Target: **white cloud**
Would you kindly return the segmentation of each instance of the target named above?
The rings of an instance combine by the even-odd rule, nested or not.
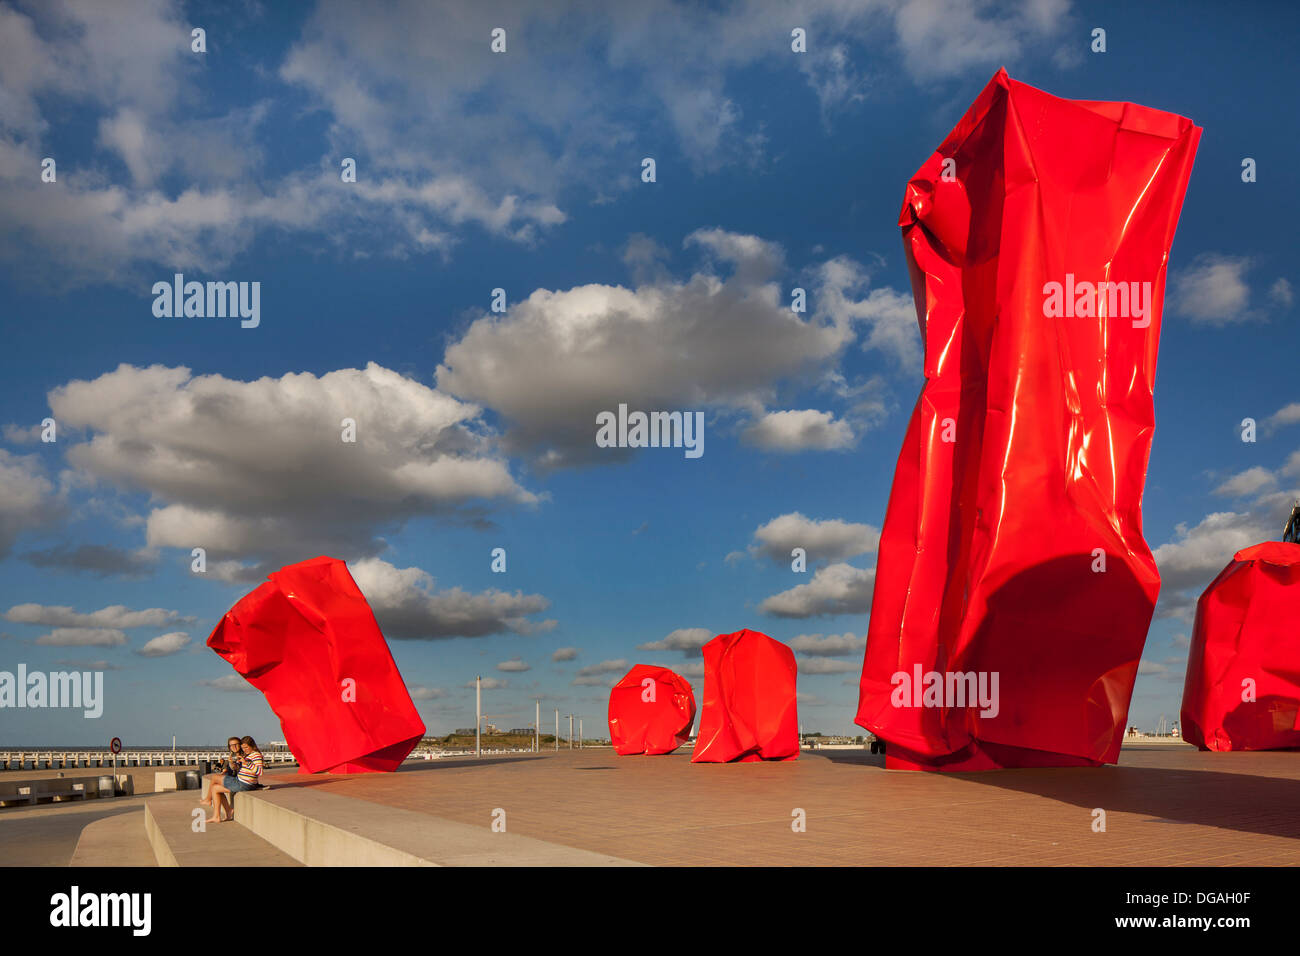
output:
[[[713,639],[715,635],[713,631],[703,628],[684,628],[674,630],[660,640],[637,645],[638,650],[654,651],[681,650],[688,656],[696,655],[705,643]]]
[[[767,598],[760,605],[760,611],[777,617],[804,618],[816,616],[865,613],[869,612],[874,580],[874,569],[858,569],[843,563],[836,563],[820,569],[814,575],[813,580]]]
[[[510,673],[525,672],[531,669],[531,665],[517,657],[498,663],[497,668],[500,671]]]
[[[809,450],[838,450],[852,447],[855,438],[852,426],[844,420],[836,420],[831,412],[808,409],[769,412],[742,431],[742,440],[765,450],[793,453]]]
[[[863,342],[864,349],[875,350],[893,358],[901,368],[911,371],[921,369],[922,348],[915,304],[911,294],[884,287],[867,291],[871,276],[871,271],[844,255],[823,263],[816,271],[818,312],[824,314],[836,325],[863,322],[868,329]]]
[[[1250,289],[1245,277],[1252,264],[1249,258],[1208,253],[1197,256],[1188,268],[1175,273],[1173,277],[1171,302],[1175,310],[1197,322],[1219,326],[1251,320],[1259,317],[1250,310]]]
[[[1269,470],[1261,466],[1254,466],[1231,477],[1214,489],[1213,494],[1226,497],[1239,498],[1257,494],[1276,485],[1276,478]]]
[[[177,653],[187,646],[191,642],[188,634],[181,632],[173,632],[151,639],[135,653],[147,657],[156,657],[167,656]]]
[[[475,688],[479,686],[484,690],[489,690],[504,689],[510,687],[508,679],[492,677],[484,677],[480,681],[470,680],[463,686],[467,688]]]
[[[847,300],[840,289],[808,319],[791,311],[774,276],[782,259],[779,248],[762,238],[714,230],[699,230],[686,239],[735,267],[725,279],[704,270],[681,282],[662,277],[634,288],[590,284],[559,291],[540,289],[510,306],[508,313],[479,317],[446,351],[436,377],[441,390],[493,408],[507,420],[506,446],[513,451],[534,454],[540,464],[552,467],[624,459],[624,453],[595,447],[596,415],[625,403],[632,410],[698,410],[702,406],[726,413],[761,410],[777,384],[825,381],[854,335],[855,322],[873,322],[873,312]],[[824,430],[837,442],[847,425],[829,422]],[[841,260],[840,271],[854,267]]]
[[[46,478],[38,457],[34,455],[22,456],[12,454],[4,449],[0,449],[0,559],[7,557],[19,535],[26,531],[51,524],[63,516],[64,510],[62,501],[55,493],[54,485]]]
[[[1283,407],[1265,420],[1266,427],[1272,428],[1289,426],[1300,423],[1300,402],[1292,402]]]
[[[596,686],[612,686],[611,678],[617,679],[626,673],[630,669],[627,660],[623,659],[607,660],[580,668],[571,684],[575,685]]]
[[[36,644],[46,646],[120,646],[127,643],[127,638],[121,629],[97,627],[58,627],[50,633],[37,638]]]
[[[859,555],[875,551],[880,537],[880,530],[868,524],[846,522],[840,519],[817,520],[808,518],[799,511],[777,516],[755,530],[751,553],[764,556],[779,564],[790,564],[792,550],[797,547],[804,548],[810,565],[841,561]]]
[[[306,231],[321,244],[388,255],[447,254],[470,224],[510,241],[529,243],[565,218],[559,196],[604,201],[641,185],[629,157],[650,142],[662,158],[680,153],[693,173],[769,162],[762,110],[747,115],[736,94],[755,68],[803,77],[828,123],[834,112],[865,100],[876,75],[895,76],[899,64],[917,80],[980,71],[1049,45],[1069,27],[1062,0],[1035,0],[1018,9],[912,0],[809,0],[796,18],[809,32],[808,51],[793,58],[787,50],[792,13],[777,0],[747,0],[717,9],[667,0],[634,4],[482,5],[410,0],[375,7],[328,0],[317,4],[279,62],[256,62],[258,102],[208,66],[229,38],[259,31],[257,4],[227,9],[206,57],[189,52],[189,17],[181,4],[154,0],[125,5],[72,1],[0,11],[0,220],[14,227],[0,236],[1,252],[56,281],[132,282],[146,264],[210,271],[224,267],[263,231]],[[56,190],[31,175],[67,119],[97,113],[96,151],[78,156],[75,177],[64,168]],[[283,125],[267,121],[271,104],[304,99],[324,131],[285,150],[269,140]],[[488,53],[489,31],[508,27],[508,54]],[[359,160],[357,183],[339,183],[341,156]],[[210,102],[234,104],[212,116]]]
[[[549,629],[556,624],[551,620],[539,622],[528,619],[549,607],[549,601],[541,595],[491,589],[475,593],[455,587],[438,592],[433,577],[418,567],[398,568],[382,559],[367,558],[350,565],[351,574],[372,608],[382,631],[389,639],[438,639],[456,637],[476,637],[509,632],[527,634]]]
[[[845,633],[841,635],[831,635],[824,637],[819,634],[806,634],[797,636],[789,642],[789,646],[797,653],[809,657],[835,657],[861,655],[866,647],[866,636],[858,637],[851,633]]]
[[[810,675],[822,675],[853,672],[860,669],[862,665],[844,661],[840,661],[824,657],[800,658],[797,663],[799,673]]]
[[[1217,512],[1208,515],[1192,528],[1181,522],[1176,528],[1176,539],[1156,548],[1153,553],[1161,574],[1162,586],[1174,589],[1205,585],[1229,562],[1237,551],[1274,536],[1260,522],[1249,515],[1230,512]]]
[[[555,650],[552,656],[552,661],[559,662],[571,661],[577,658],[580,649],[574,647],[563,647]]]
[[[1269,292],[1269,298],[1276,304],[1285,309],[1289,309],[1294,301],[1294,292],[1290,282],[1286,278],[1280,277],[1271,285]]]
[[[422,685],[409,685],[408,690],[413,701],[426,701],[442,699],[446,696],[446,692],[442,689],[437,687],[430,687]]]
[[[90,613],[75,612],[70,606],[57,606],[26,603],[12,606],[4,615],[5,619],[14,622],[53,627],[82,628],[102,627],[106,628],[127,629],[146,627],[160,627],[181,623],[194,623],[195,617],[181,615],[178,611],[155,608],[134,611],[120,605],[112,605]]]
[[[371,362],[364,370],[344,369],[319,376],[303,372],[245,382],[214,375],[192,376],[188,368],[122,366],[91,381],[76,380],[51,391],[48,402],[63,427],[88,431],[89,441],[71,441],[66,460],[82,474],[126,491],[146,490],[156,503],[146,522],[149,547],[206,548],[209,560],[251,557],[284,562],[326,552],[346,558],[376,553],[384,547],[377,530],[396,526],[417,515],[454,514],[474,502],[533,502],[538,500],[515,482],[481,425],[478,409]],[[341,441],[342,419],[356,420],[356,443]]]

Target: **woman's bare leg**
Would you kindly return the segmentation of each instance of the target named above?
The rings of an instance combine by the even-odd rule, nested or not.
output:
[[[223,785],[214,781],[210,788],[209,794],[212,799],[212,805],[213,815],[207,819],[207,822],[221,822],[221,809],[224,805],[224,796],[227,791]]]

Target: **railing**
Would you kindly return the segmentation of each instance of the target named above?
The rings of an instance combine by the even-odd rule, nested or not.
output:
[[[32,769],[112,768],[115,764],[111,751],[16,751],[0,751],[0,770],[14,771]],[[197,766],[207,761],[216,762],[228,756],[228,750],[124,751],[116,755],[116,766],[120,769],[138,767]],[[264,765],[288,764],[296,762],[294,756],[289,751],[263,751]]]

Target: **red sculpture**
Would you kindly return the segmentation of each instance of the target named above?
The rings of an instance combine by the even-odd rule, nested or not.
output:
[[[760,632],[745,630],[716,637],[703,646],[705,673],[703,705],[692,762],[716,762],[796,759],[800,748],[796,696],[797,666],[792,649]]]
[[[1300,749],[1300,543],[1268,542],[1240,550],[1199,598],[1185,681],[1181,715],[1183,739],[1207,751]]]
[[[883,525],[856,721],[887,741],[887,767],[964,771],[1013,766],[1094,765],[1116,761],[1137,668],[1159,587],[1158,571],[1142,533],[1140,506],[1154,422],[1153,391],[1166,264],[1201,130],[1185,118],[1128,103],[1063,100],[1013,80],[999,70],[957,126],[908,183],[900,220],[924,347],[924,385],[906,432]]]
[[[695,718],[696,706],[691,685],[683,678],[669,669],[647,665],[635,665],[611,690],[608,709],[608,719],[612,743],[616,753],[623,755],[671,753],[687,741]]]
[[[240,601],[219,622],[206,643],[261,692],[281,722],[285,740],[304,772],[356,773],[395,770],[425,734],[424,727],[369,606],[342,561],[324,556],[284,567]]]

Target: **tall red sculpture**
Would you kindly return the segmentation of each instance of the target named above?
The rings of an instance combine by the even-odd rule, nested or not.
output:
[[[1183,117],[1126,103],[1063,100],[1011,79],[1000,70],[958,124],[908,183],[900,220],[924,347],[925,381],[904,437],[881,538],[856,722],[887,741],[887,767],[966,771],[1010,766],[1095,765],[1116,760],[1135,676],[1159,586],[1158,572],[1142,533],[1140,505],[1154,422],[1153,391],[1166,264],[1201,130]],[[977,702],[980,678],[997,707]]]
[[[764,634],[746,629],[714,638],[703,647],[705,674],[703,703],[692,762],[717,762],[797,759],[799,749],[797,705],[797,666],[792,649]]]
[[[284,567],[240,601],[219,622],[206,643],[263,694],[280,721],[286,741],[304,772],[354,773],[395,770],[424,735],[425,729],[369,606],[342,561],[324,556]]]
[[[608,720],[612,744],[617,754],[624,755],[670,753],[688,741],[697,708],[691,686],[683,677],[666,668],[648,665],[635,665],[611,690],[608,708]]]
[[[1182,738],[1206,751],[1300,749],[1300,543],[1268,542],[1239,551],[1199,598],[1187,668],[1181,712]]]

